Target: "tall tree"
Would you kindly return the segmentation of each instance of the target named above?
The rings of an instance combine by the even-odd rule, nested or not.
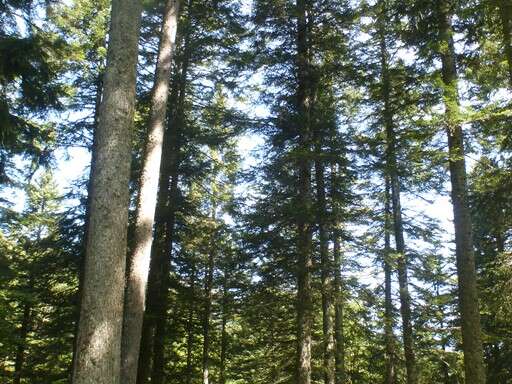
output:
[[[471,216],[468,204],[464,142],[464,137],[460,119],[457,66],[454,43],[452,21],[454,4],[450,1],[441,1],[436,1],[438,23],[439,45],[439,53],[442,63],[443,98],[445,107],[445,126],[448,138],[449,164],[451,183],[451,195],[453,207],[455,233],[459,304],[461,318],[466,384],[482,384],[486,383],[485,374],[477,286]]]
[[[332,297],[333,293],[332,286],[332,263],[329,256],[328,241],[328,229],[326,224],[327,212],[325,177],[325,167],[322,157],[315,160],[315,174],[317,194],[317,218],[319,237],[319,244],[321,271],[322,318],[323,338],[323,359],[324,381],[327,384],[334,384],[335,379],[334,331],[332,317]],[[319,147],[318,138],[315,146]],[[317,153],[321,152],[317,148]]]
[[[384,258],[383,262],[384,266],[384,293],[385,297],[384,310],[384,326],[385,340],[386,362],[384,381],[385,384],[396,384],[396,357],[393,328],[394,324],[393,317],[392,286],[392,259],[391,236],[392,229],[391,210],[391,198],[389,177],[385,177],[385,184],[384,229]]]
[[[148,276],[153,235],[153,227],[157,198],[160,164],[161,163],[171,68],[173,59],[178,19],[179,5],[179,0],[168,0],[165,7],[155,74],[155,80],[152,92],[151,113],[144,152],[143,167],[141,171],[134,232],[134,248],[129,263],[129,270],[127,276],[123,322],[122,355],[122,382],[132,384],[136,383],[139,351]]]
[[[401,185],[398,172],[397,155],[397,142],[395,128],[394,115],[391,103],[391,81],[389,67],[389,56],[386,38],[385,25],[388,13],[386,0],[380,2],[379,28],[381,76],[381,94],[383,106],[382,112],[386,141],[386,169],[388,174],[391,192],[391,203],[396,252],[396,259],[398,276],[400,301],[401,305],[402,330],[407,376],[407,384],[416,384],[418,380],[413,341],[411,298],[409,291],[408,260],[405,244],[404,228],[402,216],[401,197]]]
[[[333,226],[332,230],[333,250],[333,263],[334,277],[333,281],[334,319],[335,363],[335,380],[336,384],[343,384],[346,382],[345,351],[344,325],[343,318],[344,296],[342,280],[342,272],[341,227],[341,213],[339,208],[340,204],[340,194],[338,184],[340,181],[338,167],[335,162],[331,167],[331,201],[333,213]]]
[[[116,384],[120,382],[122,321],[126,257],[126,246],[129,198],[128,191],[131,157],[131,127],[133,123],[135,99],[136,68],[140,25],[141,5],[138,0],[122,1],[114,0],[112,4],[110,35],[104,81],[104,92],[99,114],[99,123],[97,131],[96,163],[92,173],[92,192],[81,308],[77,339],[77,347],[72,380],[74,384],[91,383],[105,383]]]
[[[308,154],[311,150],[311,105],[312,101],[311,88],[311,70],[308,33],[311,21],[311,4],[309,0],[297,0],[296,5],[297,20],[296,31],[296,42],[297,46],[296,59],[297,83],[297,118],[299,141],[297,167],[297,185],[298,189],[297,204],[297,274],[297,340],[298,344],[297,377],[297,384],[309,384],[311,380],[311,333],[313,312],[311,279],[312,261],[312,229],[310,216],[312,211],[311,206],[311,172]]]

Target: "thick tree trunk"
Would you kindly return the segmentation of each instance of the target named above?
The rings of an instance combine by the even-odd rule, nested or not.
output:
[[[19,332],[19,336],[18,345],[16,350],[14,371],[14,375],[13,384],[20,384],[22,376],[22,371],[25,359],[25,353],[27,345],[27,338],[30,328],[32,307],[30,303],[25,303],[23,311],[22,321],[21,326]]]
[[[165,124],[171,67],[173,59],[179,8],[179,0],[168,0],[164,12],[155,76],[155,80],[152,92],[151,111],[148,133],[140,179],[134,234],[134,247],[131,259],[130,268],[127,275],[123,326],[122,353],[122,367],[121,375],[123,384],[135,384],[137,379],[138,359],[144,310],[153,234],[153,226],[157,197]]]
[[[502,25],[503,41],[505,53],[508,65],[510,87],[512,90],[512,3],[508,0],[498,0],[498,6]]]
[[[381,18],[380,39],[381,73],[382,88],[381,89],[384,106],[383,115],[386,137],[386,166],[391,186],[391,195],[393,219],[393,224],[397,256],[397,267],[399,287],[400,289],[399,293],[401,306],[400,310],[402,319],[402,328],[405,360],[406,366],[406,380],[407,384],[416,384],[418,380],[414,349],[411,307],[411,299],[409,291],[408,272],[408,259],[406,254],[400,194],[401,187],[398,172],[398,168],[396,150],[396,135],[394,127],[393,114],[391,103],[391,80],[389,75],[388,60],[388,55],[384,27],[385,17]],[[383,15],[386,15],[385,1],[382,1],[383,9]]]
[[[396,354],[395,351],[394,334],[393,330],[394,326],[393,315],[392,290],[392,284],[391,280],[392,274],[392,258],[391,239],[392,224],[391,217],[391,202],[389,177],[386,176],[385,197],[385,207],[384,212],[385,216],[384,235],[385,239],[384,250],[384,270],[385,280],[384,284],[385,298],[384,329],[385,337],[386,365],[385,384],[396,384],[395,359]]]
[[[458,82],[454,49],[451,8],[451,2],[438,0],[440,53],[442,61],[443,94],[446,111],[445,116],[446,129],[448,137],[449,163],[452,190],[451,195],[453,205],[458,279],[459,306],[461,315],[462,334],[466,384],[482,384],[486,383],[481,332],[473,239],[471,217],[467,199],[467,191],[463,132],[459,120],[459,103],[457,86]]]
[[[323,362],[324,380],[325,384],[335,384],[335,366],[334,341],[332,315],[332,264],[329,258],[328,241],[328,236],[326,220],[327,210],[326,204],[325,181],[325,171],[324,166],[321,160],[317,159],[315,162],[315,172],[317,195],[317,221],[318,225],[321,266],[321,284],[322,306],[323,352]],[[317,154],[320,154],[321,149],[317,146]]]
[[[297,272],[297,340],[298,344],[297,377],[297,384],[311,384],[311,333],[313,314],[313,307],[311,287],[312,254],[311,195],[311,167],[308,157],[311,150],[311,122],[310,113],[311,103],[310,67],[308,53],[308,29],[307,20],[308,0],[297,0],[296,4],[297,18],[297,75],[298,79],[297,90],[297,98],[299,134],[299,157],[297,161],[298,174],[297,219],[297,251],[298,255]]]
[[[129,183],[131,156],[131,129],[133,122],[135,98],[136,68],[140,27],[141,5],[139,0],[114,1],[112,3],[110,37],[104,81],[104,90],[99,117],[96,164],[93,171],[91,205],[80,317],[78,331],[76,356],[72,380],[74,384],[120,384],[122,316],[123,311],[129,196]]]
[[[202,384],[208,384],[210,379],[209,375],[210,355],[209,357],[210,341],[210,323],[212,303],[213,276],[214,270],[214,259],[215,259],[213,247],[213,241],[212,244],[212,248],[209,253],[205,273],[204,301],[203,316],[203,345],[202,368],[203,375]]]
[[[87,197],[85,205],[84,226],[84,230],[81,242],[81,251],[78,267],[78,275],[77,308],[76,322],[74,325],[74,331],[73,348],[72,363],[69,369],[69,375],[71,380],[74,363],[76,357],[78,333],[78,325],[79,313],[81,305],[85,265],[85,259],[88,235],[92,189],[93,171],[95,167],[97,154],[96,155],[97,141],[97,130],[99,122],[99,112],[101,104],[103,88],[103,73],[99,72],[96,84],[95,103],[92,130],[92,139],[91,158],[88,182],[87,183]]]

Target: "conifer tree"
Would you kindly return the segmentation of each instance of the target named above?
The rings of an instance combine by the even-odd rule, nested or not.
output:
[[[122,317],[124,290],[128,209],[129,202],[128,189],[131,149],[131,129],[134,114],[136,67],[141,7],[138,1],[124,3],[115,0],[112,5],[110,34],[103,94],[99,117],[96,163],[91,175],[92,183],[92,193],[80,317],[78,329],[76,357],[73,370],[73,383],[120,383]]]

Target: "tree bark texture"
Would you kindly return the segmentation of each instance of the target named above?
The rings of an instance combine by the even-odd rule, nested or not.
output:
[[[72,382],[76,384],[120,384],[122,318],[124,295],[129,194],[129,183],[131,156],[131,134],[134,116],[136,69],[140,28],[141,4],[139,0],[113,0],[112,5],[110,34],[104,82],[103,97],[100,109],[97,136],[96,161],[93,172],[91,203],[80,317],[78,331],[76,357],[74,364]]]

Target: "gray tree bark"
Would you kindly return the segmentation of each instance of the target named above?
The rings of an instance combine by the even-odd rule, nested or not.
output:
[[[159,172],[161,163],[171,68],[173,60],[179,9],[179,0],[168,0],[164,12],[155,76],[155,80],[152,92],[151,113],[140,181],[134,232],[134,247],[129,270],[127,275],[123,324],[122,355],[122,384],[135,384],[137,379],[137,371],[147,283],[153,235],[153,228],[159,181]]]
[[[104,82],[103,98],[101,103],[97,136],[96,160],[91,187],[92,191],[81,308],[77,339],[76,358],[74,362],[72,382],[76,384],[120,384],[122,316],[123,312],[129,194],[129,183],[131,156],[131,138],[135,101],[136,68],[140,27],[141,5],[140,0],[113,0],[112,5],[110,34]]]
[[[126,244],[129,197],[128,186],[130,175],[131,149],[131,134],[135,103],[135,85],[141,10],[140,0],[114,0],[112,3],[110,37],[104,81],[103,98],[100,107],[95,167],[93,171],[91,204],[80,316],[78,330],[76,358],[74,362],[72,383],[77,384],[120,384],[122,319],[126,260]]]
[[[445,121],[448,138],[449,160],[449,165],[452,191],[451,195],[453,207],[456,249],[456,259],[458,278],[459,307],[461,315],[461,320],[466,384],[485,384],[486,376],[483,353],[477,285],[471,216],[467,199],[467,188],[463,131],[459,119],[459,112],[458,81],[453,36],[451,1],[437,0],[437,6],[440,47],[439,52],[442,62],[443,93],[445,108]]]

